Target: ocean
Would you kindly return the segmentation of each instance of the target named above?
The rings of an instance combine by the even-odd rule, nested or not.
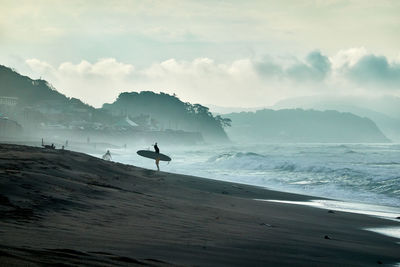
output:
[[[259,186],[275,190],[297,193],[338,200],[400,208],[400,144],[308,144],[254,144],[216,145],[185,147],[175,147],[159,145],[161,152],[170,156],[174,159],[169,164],[161,161],[160,166],[162,171],[203,177],[207,178]],[[156,170],[154,161],[138,156],[135,151],[148,147],[132,147],[125,150],[116,150],[112,151],[114,161]]]

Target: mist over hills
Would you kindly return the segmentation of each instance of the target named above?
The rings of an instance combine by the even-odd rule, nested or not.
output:
[[[275,104],[271,109],[291,109],[295,108],[310,109],[314,109],[322,111],[327,110],[335,110],[343,112],[349,112],[362,117],[366,117],[374,121],[379,128],[388,138],[396,142],[400,142],[400,97],[386,96],[372,98],[357,96],[319,96],[309,96],[307,97],[301,97],[285,99]]]
[[[110,135],[115,141],[115,133],[121,134],[126,133],[124,139],[133,138],[131,132],[142,132],[144,136],[151,132],[167,132],[171,134],[184,132],[193,133],[199,133],[202,137],[193,139],[214,142],[225,142],[229,140],[228,135],[233,141],[248,142],[388,142],[389,138],[400,136],[399,118],[388,116],[398,109],[395,98],[389,106],[384,103],[373,103],[369,106],[379,110],[368,109],[360,105],[355,105],[350,101],[317,101],[305,98],[301,101],[297,99],[283,101],[275,106],[277,108],[287,106],[304,106],[304,108],[334,109],[355,113],[341,113],[333,110],[327,111],[292,109],[274,111],[265,109],[254,112],[228,113],[222,117],[213,115],[206,106],[181,101],[177,96],[163,93],[155,93],[150,91],[121,93],[113,103],[105,103],[101,108],[97,109],[75,98],[69,98],[59,92],[43,79],[33,80],[5,66],[0,66],[0,97],[9,97],[18,99],[15,107],[9,108],[2,105],[1,114],[16,121],[22,125],[26,133],[32,134],[36,131],[57,130],[56,134],[74,131],[78,131],[83,136],[95,135],[99,133],[103,136]],[[369,117],[377,121],[378,126],[384,128],[384,134]]]
[[[139,93],[135,92],[126,92],[119,95],[116,101],[111,104],[105,104],[101,108],[115,115],[127,115],[139,119],[141,115],[146,114],[155,119],[155,123],[161,128],[178,129],[197,132],[201,132],[204,137],[209,140],[222,141],[227,140],[227,136],[223,128],[230,123],[219,116],[213,116],[208,107],[203,106],[199,104],[191,104],[187,102],[183,102],[174,95],[162,93],[158,94],[150,91],[143,91]]]
[[[34,80],[22,75],[7,67],[0,65],[0,95],[6,103],[10,97],[15,101],[16,105],[0,104],[0,114],[21,124],[25,130],[25,134],[33,134],[39,130],[43,136],[43,131],[48,130],[59,132],[51,134],[56,135],[62,132],[80,131],[83,136],[94,135],[101,133],[103,137],[109,133],[113,134],[125,131],[128,139],[128,132],[162,132],[170,135],[182,135],[184,131],[196,133],[191,139],[211,141],[229,141],[223,127],[229,122],[218,116],[214,116],[209,112],[207,107],[197,104],[184,103],[178,97],[162,93],[158,94],[152,92],[130,93],[121,93],[115,102],[111,104],[106,104],[101,108],[97,109],[75,98],[69,98],[60,93],[45,80]]]
[[[207,105],[212,113],[215,114],[221,114],[221,115],[225,114],[243,112],[254,112],[268,107],[264,106],[266,107],[249,107],[251,108],[243,107],[239,107],[221,106],[215,105],[209,104],[211,105]]]
[[[94,110],[94,108],[84,103],[80,100],[75,98],[69,98],[59,92],[48,82],[42,79],[34,80],[26,76],[21,75],[12,69],[2,65],[0,65],[0,90],[1,96],[12,97],[17,97],[18,99],[17,105],[21,107],[25,106],[46,105],[46,103],[60,104],[64,107],[70,107],[72,106],[85,109],[92,111]]]
[[[343,113],[336,111],[322,111],[295,109],[277,110],[265,109],[254,112],[246,112],[226,114],[224,115],[232,120],[232,127],[227,129],[228,136],[234,141],[255,143],[260,142],[307,142],[330,143],[350,143],[391,142],[378,128],[373,121],[367,118],[362,118],[350,113]]]

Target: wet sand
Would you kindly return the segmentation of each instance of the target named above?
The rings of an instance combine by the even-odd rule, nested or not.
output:
[[[138,265],[167,266],[171,265],[186,266],[371,266],[400,262],[400,240],[361,229],[388,226],[400,226],[400,222],[385,220],[364,215],[341,212],[330,213],[326,210],[305,206],[253,200],[264,199],[303,201],[313,199],[312,197],[268,190],[257,187],[149,170],[127,165],[105,161],[81,153],[24,146],[2,144],[0,150],[0,266],[36,266],[54,264],[68,266],[133,266]]]

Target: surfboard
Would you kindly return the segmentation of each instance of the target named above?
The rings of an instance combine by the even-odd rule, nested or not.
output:
[[[152,159],[156,159],[157,157],[161,160],[159,161],[171,161],[171,158],[168,156],[164,154],[160,153],[158,154],[153,151],[147,150],[141,150],[137,151],[137,154],[143,157],[149,158]]]

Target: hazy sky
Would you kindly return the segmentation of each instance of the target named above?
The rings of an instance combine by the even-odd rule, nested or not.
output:
[[[15,68],[19,72],[34,78],[42,77],[67,96],[80,98],[85,102],[97,106],[105,102],[112,102],[120,92],[148,90],[175,93],[184,101],[225,106],[268,106],[283,98],[318,94],[335,95],[343,94],[375,96],[385,94],[400,96],[400,0],[317,0],[243,1],[179,0],[85,1],[69,0],[48,1],[0,0],[0,64]]]

